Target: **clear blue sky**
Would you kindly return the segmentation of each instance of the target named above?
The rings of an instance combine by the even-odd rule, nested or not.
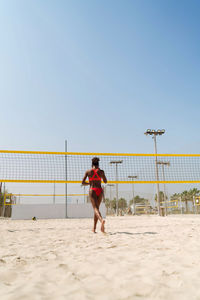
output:
[[[1,136],[0,149],[8,149],[64,151],[64,140],[68,139],[69,151],[110,152],[136,152],[149,153],[153,152],[153,141],[142,133],[148,128],[166,128],[166,134],[159,138],[158,151],[162,153],[200,153],[199,125],[200,121],[200,1],[168,0],[109,1],[83,0],[59,1],[43,0],[0,0],[0,35],[1,39],[0,56],[0,91],[1,115],[0,120]]]

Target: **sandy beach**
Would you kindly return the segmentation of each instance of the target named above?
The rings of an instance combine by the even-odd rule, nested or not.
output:
[[[86,219],[19,221],[0,219],[1,232],[0,251],[0,300],[29,299],[114,299],[200,299],[200,290],[199,286],[200,270],[199,264],[200,256],[200,216],[175,216],[166,218],[155,216],[141,216],[133,217],[107,217],[106,222],[106,235],[101,233],[98,226],[98,234],[92,234],[92,220]]]

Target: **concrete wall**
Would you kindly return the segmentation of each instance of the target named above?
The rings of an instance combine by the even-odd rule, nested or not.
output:
[[[65,218],[65,204],[20,204],[18,205],[13,205],[12,208],[12,216],[11,218],[15,220],[19,219],[31,219],[35,216],[38,219],[61,219]],[[84,204],[68,204],[67,209],[67,214],[69,218],[93,218],[94,214],[92,206],[89,202]],[[106,214],[106,208],[104,203],[102,203],[100,207],[100,210],[103,218],[105,218]]]

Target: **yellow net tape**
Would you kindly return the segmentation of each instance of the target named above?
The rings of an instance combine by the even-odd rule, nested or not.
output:
[[[12,194],[13,196],[24,197],[50,197],[54,196],[58,197],[62,197],[66,196],[66,194]],[[68,197],[69,196],[86,196],[89,194],[67,194]]]
[[[168,208],[178,208],[178,200],[171,200],[169,201],[163,201],[159,203],[163,206],[167,205],[165,206]]]
[[[14,182],[37,183],[81,183],[83,177],[86,170],[91,168],[91,159],[95,156],[100,157],[100,168],[104,169],[106,175],[109,183],[136,183],[134,184],[146,183],[150,184],[155,183],[200,183],[200,154],[156,154],[106,153],[93,153],[71,152],[53,152],[31,151],[20,151],[0,150],[0,182]],[[136,178],[129,178],[129,176],[136,176]],[[156,168],[158,169],[158,175],[157,177]]]

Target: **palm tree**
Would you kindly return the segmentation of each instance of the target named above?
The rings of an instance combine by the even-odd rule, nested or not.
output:
[[[160,202],[162,205],[165,201],[165,195],[163,191],[160,191],[159,194],[160,198]],[[157,193],[155,196],[155,202],[157,202]],[[167,200],[167,199],[166,198],[166,200]]]
[[[189,190],[189,192],[193,206],[193,213],[195,213],[194,200],[193,202],[194,197],[198,196],[200,192],[197,188],[192,188],[194,189]]]
[[[143,198],[138,195],[134,197],[135,203],[138,204],[145,205],[149,203],[148,199]],[[133,200],[134,199],[130,200],[129,204],[132,205],[133,204]]]
[[[134,197],[134,199],[136,206],[136,212],[137,210],[137,206],[138,208],[143,206],[143,210],[144,209],[145,209],[144,207],[149,207],[150,204],[148,199],[143,198],[138,195]],[[133,203],[133,199],[131,199],[129,205],[131,206]],[[136,213],[135,211],[134,213]],[[138,213],[140,213],[139,211]]]
[[[181,198],[181,201],[185,203],[185,210],[187,214],[189,211],[188,206],[188,202],[192,202],[193,204],[193,211],[194,213],[194,208],[193,197],[198,195],[199,194],[199,190],[196,188],[192,188],[194,189],[186,190],[180,193],[176,193],[171,196],[171,200],[176,200]]]
[[[188,201],[190,201],[190,196],[187,190],[183,191],[180,195],[181,197],[181,201],[186,203],[185,204],[186,213],[188,213]]]

